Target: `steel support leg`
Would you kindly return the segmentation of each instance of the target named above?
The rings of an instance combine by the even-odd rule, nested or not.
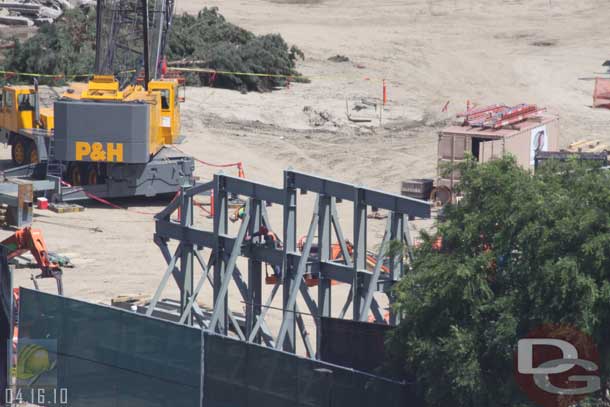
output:
[[[357,189],[354,201],[354,248],[353,253],[354,265],[354,273],[352,286],[353,316],[353,320],[360,321],[360,313],[362,308],[362,304],[364,300],[364,292],[361,279],[360,280],[358,270],[366,270],[367,242],[367,206],[364,200],[364,190]]]
[[[300,259],[297,266],[296,273],[291,280],[291,285],[288,299],[284,305],[285,314],[289,313],[293,315],[289,318],[284,318],[282,322],[278,336],[278,346],[281,346],[287,336],[288,332],[295,320],[294,314],[297,297],[300,290],[300,286],[306,270],[308,260],[313,242],[314,236],[318,225],[319,217],[317,209],[318,201],[317,199],[314,212]]]
[[[256,322],[261,313],[262,293],[262,262],[251,258],[248,261],[248,286],[247,297],[245,298],[246,304],[246,330],[245,334],[248,338]],[[251,236],[258,231],[261,225],[262,211],[262,205],[260,200],[250,199],[250,219],[249,234]],[[261,243],[262,237],[256,237],[251,240],[252,245]],[[260,335],[257,335],[253,338],[253,342],[260,343],[261,339]]]
[[[403,277],[404,271],[404,263],[405,253],[412,261],[412,250],[410,238],[408,235],[408,226],[406,216],[398,213],[392,213],[391,218],[392,222],[391,235],[392,240],[401,242],[401,247],[406,248],[405,252],[397,253],[396,256],[390,259],[390,271],[392,280],[397,281]],[[389,323],[392,325],[397,325],[400,321],[399,315],[394,309],[393,305],[395,301],[395,296],[392,291],[388,293],[390,309],[390,318]]]
[[[219,303],[222,302],[226,303],[228,290],[230,283],[233,279],[233,274],[238,256],[241,254],[241,247],[247,232],[248,226],[250,222],[249,207],[249,203],[246,206],[246,214],[242,222],[228,261],[226,263],[224,273],[221,277],[220,285],[217,296],[215,298]],[[218,323],[223,312],[223,309],[214,307],[210,323],[210,330],[215,331]],[[215,278],[214,285],[216,288],[217,282]],[[222,333],[226,335],[226,332],[220,332]]]
[[[334,203],[335,199],[328,196],[320,196],[318,210],[319,215],[318,230],[318,258],[320,262],[325,262],[330,260],[332,237],[331,233],[332,215],[331,209]],[[326,278],[320,272],[318,287],[318,317],[331,317],[331,280]],[[316,329],[316,355],[319,354],[321,339],[321,329]]]
[[[387,222],[383,239],[378,249],[377,260],[373,271],[373,275],[369,279],[364,301],[361,309],[359,321],[363,322],[367,321],[372,302],[374,298],[374,294],[377,290],[377,285],[381,273],[381,269],[385,255],[385,251],[387,251],[389,239],[390,239],[391,219],[389,218]]]
[[[187,315],[184,321],[186,325],[193,325],[193,320],[189,304],[189,300],[194,292],[194,269],[193,256],[194,248],[193,244],[184,242],[182,246],[180,262],[180,271],[182,286],[180,298],[181,308],[181,315]],[[181,217],[180,222],[183,227],[190,227],[193,225],[193,201],[192,197],[186,195],[182,189],[181,197]]]
[[[291,254],[296,253],[297,227],[297,193],[291,173],[284,171],[284,188],[285,192],[284,201],[284,228],[283,232],[284,242],[284,256],[282,274],[282,279],[283,283],[282,288],[283,319],[282,323],[285,327],[286,334],[281,343],[279,339],[275,346],[280,348],[287,352],[295,353],[296,324],[295,322],[294,313],[287,309],[291,290],[296,284],[300,284],[295,278],[295,266],[293,258]]]
[[[215,249],[215,256],[216,260],[214,265],[213,280],[214,310],[217,314],[217,332],[226,335],[228,326],[228,305],[227,298],[220,296],[221,287],[226,265],[225,260],[224,246],[222,240],[227,233],[228,229],[228,195],[225,188],[224,181],[217,173],[214,177],[214,232],[218,239],[218,243]]]

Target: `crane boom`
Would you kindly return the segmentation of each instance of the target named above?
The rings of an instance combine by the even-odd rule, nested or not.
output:
[[[113,75],[117,77],[122,86],[134,83],[143,70],[148,71],[147,80],[159,79],[160,73],[160,66],[163,59],[168,36],[171,28],[174,10],[174,0],[98,0],[97,4],[96,51],[95,74],[100,75]]]

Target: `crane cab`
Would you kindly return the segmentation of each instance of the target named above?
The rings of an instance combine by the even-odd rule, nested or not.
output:
[[[29,128],[33,128],[35,123],[35,115],[37,100],[34,88],[23,86],[4,86],[0,95],[0,128],[6,133],[11,132],[18,133],[20,129]],[[9,135],[5,134],[6,138]]]
[[[180,111],[179,82],[176,80],[154,80],[149,83],[148,90],[157,93],[161,94],[161,120],[160,124],[161,128],[159,144],[177,144],[180,133]]]
[[[36,88],[31,86],[14,86],[8,85],[1,88],[0,93],[0,140],[9,144],[12,148],[11,152],[13,160],[16,165],[21,165],[38,162],[39,158],[34,133],[49,135],[54,127],[54,118],[52,109],[41,109],[38,94]]]

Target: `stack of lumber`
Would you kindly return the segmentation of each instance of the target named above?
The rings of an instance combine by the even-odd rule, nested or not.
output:
[[[565,149],[569,152],[590,153],[594,153],[606,151],[610,151],[610,147],[606,144],[603,143],[599,140],[593,140],[583,139],[572,143]]]

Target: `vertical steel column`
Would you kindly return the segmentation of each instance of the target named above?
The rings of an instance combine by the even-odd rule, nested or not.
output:
[[[219,309],[219,317],[217,327],[217,332],[226,335],[228,326],[228,303],[226,297],[219,300],[222,282],[226,266],[224,247],[224,238],[228,231],[228,195],[225,188],[224,176],[215,173],[214,178],[214,232],[217,237],[217,242],[215,250],[215,260],[213,278],[214,310]]]
[[[408,249],[408,244],[405,239],[405,215],[400,213],[392,212],[390,216],[391,218],[391,224],[390,241],[399,242],[400,244],[401,251],[394,254],[394,256],[390,256],[390,271],[392,280],[398,280],[403,276],[404,257]]]
[[[262,292],[262,262],[251,258],[248,259],[248,286],[246,310],[246,328],[245,335],[249,338],[257,319],[261,316]],[[262,211],[262,205],[260,200],[254,199],[250,199],[250,223],[248,231],[250,236],[259,231],[261,225]],[[257,244],[261,242],[262,237],[256,237],[251,240],[251,244]],[[254,337],[252,341],[256,343],[261,343],[261,337],[259,334]]]
[[[360,321],[360,314],[365,295],[361,278],[359,276],[358,270],[366,270],[367,240],[367,206],[364,199],[364,190],[358,188],[355,193],[353,215],[354,213],[354,248],[353,253],[354,265],[354,272],[352,288],[353,310],[353,320]]]
[[[103,47],[101,46],[102,22],[102,11],[104,8],[104,0],[97,0],[96,5],[96,47],[95,64],[94,68],[96,74],[100,75],[108,72],[102,72],[102,55],[101,55]]]
[[[297,230],[297,192],[294,186],[294,180],[292,175],[288,172],[284,170],[284,216],[283,235],[284,239],[283,266],[282,275],[283,283],[282,288],[283,320],[287,327],[287,333],[284,341],[281,345],[281,349],[288,352],[295,353],[296,324],[294,312],[287,310],[291,288],[296,284],[300,284],[300,282],[295,280],[295,270],[294,257],[291,255],[296,252]]]
[[[332,238],[331,230],[332,216],[332,209],[335,204],[335,198],[325,195],[320,194],[318,212],[319,212],[318,235],[318,258],[319,262],[325,262],[330,259]],[[320,273],[318,288],[318,309],[319,317],[331,317],[331,280],[326,278]],[[321,339],[321,332],[320,325],[318,322],[316,332],[316,354],[319,354]]]
[[[142,0],[143,14],[143,47],[144,69],[144,81],[143,86],[145,90],[148,90],[148,86],[151,79],[150,74],[150,62],[149,49],[150,45],[149,38],[149,17],[148,0]]]
[[[189,300],[193,294],[194,288],[194,270],[193,255],[194,247],[192,243],[185,243],[182,243],[182,249],[180,255],[180,277],[182,284],[181,297],[181,316],[186,315],[185,324],[190,325],[194,324],[191,310],[189,306]],[[181,214],[180,223],[182,227],[191,227],[193,224],[193,197],[186,195],[186,189],[182,188],[180,196]]]
[[[401,279],[404,273],[404,259],[410,248],[410,243],[405,238],[405,231],[408,226],[406,219],[406,215],[400,213],[392,212],[391,215],[391,241],[400,242],[401,251],[390,257],[390,272],[392,281],[397,281]],[[390,309],[390,325],[397,325],[400,321],[399,315],[394,310],[393,305],[395,300],[393,292],[389,292],[388,294]]]

